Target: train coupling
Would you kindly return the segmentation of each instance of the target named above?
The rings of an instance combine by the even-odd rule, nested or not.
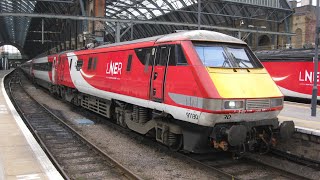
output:
[[[293,121],[285,121],[277,128],[273,128],[274,126],[267,125],[261,126],[250,126],[247,124],[236,124],[232,125],[222,124],[213,128],[213,130],[210,136],[211,143],[215,149],[226,151],[240,152],[243,153],[247,151],[253,152],[260,152],[261,155],[269,151],[271,146],[275,146],[278,140],[286,140],[290,138],[293,134],[295,130]]]
[[[224,151],[225,151],[229,150],[228,146],[237,146],[241,145],[245,143],[247,138],[247,128],[243,125],[232,125],[231,127],[225,126],[218,127],[213,129],[213,130],[210,137],[211,137],[211,142],[215,149],[221,149]]]

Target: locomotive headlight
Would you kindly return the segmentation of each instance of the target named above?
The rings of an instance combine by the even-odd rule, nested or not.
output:
[[[244,109],[244,101],[242,100],[226,100],[228,101],[224,101],[224,109]]]
[[[283,98],[275,98],[271,99],[270,103],[271,105],[271,107],[276,107],[283,106]]]

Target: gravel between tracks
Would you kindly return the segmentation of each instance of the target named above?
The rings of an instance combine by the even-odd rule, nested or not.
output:
[[[107,153],[112,155],[114,159],[115,159],[122,164],[130,168],[131,171],[137,174],[144,179],[219,179],[214,173],[188,163],[189,162],[170,155],[170,152],[165,150],[143,144],[142,140],[132,138],[102,123],[97,122],[93,125],[80,125],[75,121],[78,119],[87,119],[75,111],[84,109],[81,108],[77,109],[73,108],[69,105],[58,100],[45,93],[42,89],[38,89],[28,82],[23,81],[25,88],[35,99],[61,114],[64,118],[76,128],[88,139],[94,142],[99,147]]]

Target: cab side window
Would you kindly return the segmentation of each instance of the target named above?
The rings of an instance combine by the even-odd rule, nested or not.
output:
[[[168,66],[181,66],[188,65],[183,51],[181,45],[177,44],[175,45],[170,45],[151,47],[135,49],[136,56],[137,56],[139,60],[142,64],[148,66],[152,66],[154,62],[156,66],[166,66],[168,62]]]
[[[82,68],[83,62],[83,60],[78,60],[76,66],[76,70],[78,71]]]
[[[183,51],[181,45],[176,45],[175,48],[175,54],[176,64],[180,66],[182,65],[186,65],[188,64]]]
[[[158,62],[157,60],[156,65],[158,65],[165,66],[168,60],[169,53],[170,49],[170,47],[166,46],[162,46],[164,47],[160,47],[158,52],[159,54],[159,56],[157,56],[161,58],[155,58],[158,60]]]
[[[143,48],[135,49],[136,56],[137,56],[140,62],[144,65],[149,64],[147,65],[152,65],[153,61],[152,63],[153,59],[150,59],[152,51],[152,47],[146,47],[148,48]]]
[[[157,51],[155,61],[156,65],[165,66],[168,62],[168,66],[175,66],[179,65],[179,66],[183,65],[187,65],[187,62],[182,49],[181,46],[182,45],[170,45],[166,46],[161,46],[157,48]]]

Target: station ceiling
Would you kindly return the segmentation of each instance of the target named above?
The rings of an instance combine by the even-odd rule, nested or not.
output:
[[[245,25],[244,29],[248,29],[247,25],[253,24],[253,21],[263,21],[269,24],[267,31],[273,31],[272,27],[277,23],[281,23],[293,13],[286,0],[181,0],[105,0],[105,18],[115,20],[127,20],[119,23],[121,37],[121,41],[146,37],[173,32],[175,30],[197,29],[197,25],[201,25],[203,29],[223,30],[235,32],[240,20]],[[83,16],[88,17],[81,10],[81,2],[87,7],[86,0],[0,0],[0,22],[2,26],[0,29],[0,44],[12,44],[21,49],[31,57],[46,51],[61,42],[61,36],[65,31],[67,22],[75,19],[75,17]],[[105,40],[111,42],[115,41],[117,34],[117,22],[107,20],[102,23],[103,29],[106,35]],[[45,35],[46,41],[44,45],[41,41],[42,18],[44,22]],[[53,15],[64,15],[68,17],[52,18],[43,18],[42,14]],[[29,14],[36,14],[37,16],[30,17]],[[15,17],[14,13],[21,13]],[[133,31],[131,32],[130,26],[133,26]],[[74,17],[74,19],[68,18],[70,16]],[[200,17],[198,12],[200,8]]]

